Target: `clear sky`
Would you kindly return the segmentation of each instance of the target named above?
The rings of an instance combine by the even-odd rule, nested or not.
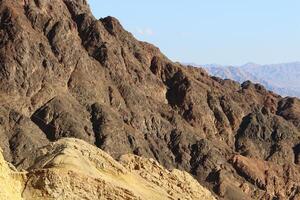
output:
[[[203,64],[215,63],[229,65],[239,65],[251,62],[262,64],[280,63],[285,62],[300,61],[300,0],[104,0],[89,0],[89,2],[94,14],[97,18],[105,17],[109,15],[118,18],[126,29],[134,34],[138,39],[152,43],[159,47],[169,58],[175,61]]]

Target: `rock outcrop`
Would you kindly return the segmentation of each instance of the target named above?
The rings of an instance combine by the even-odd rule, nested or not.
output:
[[[257,159],[249,158],[238,155],[232,159],[233,166],[234,166],[238,173],[240,173],[249,181],[256,185],[263,190],[267,191],[263,197],[265,199],[270,199],[275,196],[279,199],[284,199],[288,196],[289,199],[300,199],[299,190],[299,175],[300,171],[299,168],[289,164],[280,165],[269,162],[267,162]]]
[[[115,159],[127,153],[154,159],[168,169],[179,169],[189,172],[203,185],[223,199],[295,199],[300,190],[290,190],[284,187],[280,193],[268,190],[268,185],[261,187],[255,183],[251,172],[246,176],[245,167],[237,168],[232,159],[237,155],[282,167],[288,165],[298,171],[300,154],[299,99],[284,98],[267,90],[261,85],[248,82],[242,84],[209,76],[203,69],[183,66],[171,61],[152,45],[135,39],[132,34],[124,30],[117,19],[110,17],[97,20],[92,15],[86,0],[53,0],[49,1],[35,0],[18,1],[14,0],[0,0],[0,143],[6,159],[19,169],[27,170],[36,163],[36,159],[40,156],[38,150],[54,141],[67,137],[73,137],[81,139],[102,149]],[[279,173],[278,176],[285,180],[294,178]],[[293,188],[299,188],[299,182],[287,180],[294,184]]]
[[[172,199],[176,200],[181,199],[191,200],[196,199],[211,200],[215,199],[209,191],[201,186],[192,176],[187,173],[175,169],[171,172],[165,169],[154,160],[142,158],[132,155],[123,155],[119,164],[111,157],[99,149],[82,141],[74,139],[63,139],[42,148],[38,152],[38,156],[33,165],[28,172],[20,172],[10,168],[8,163],[5,162],[1,153],[0,158],[0,199],[28,200],[45,199],[56,199],[60,200],[67,199],[88,199],[92,200],[101,199],[114,199],[119,200],[128,199],[150,200],[155,199],[159,200]]]

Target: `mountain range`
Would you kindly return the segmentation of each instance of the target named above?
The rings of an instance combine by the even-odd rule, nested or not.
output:
[[[241,84],[237,81],[210,76],[204,69],[173,62],[169,59],[156,47],[146,42],[138,41],[130,32],[126,31],[116,18],[108,17],[97,19],[93,16],[86,0],[27,0],[23,1],[11,0],[0,0],[0,146],[4,158],[0,154],[0,199],[117,199],[206,199],[245,200],[249,199],[284,200],[300,200],[300,99],[292,97],[284,97],[266,89],[263,85],[247,81]]]
[[[300,97],[300,62],[296,62],[292,63],[275,64],[267,65],[261,65],[250,63],[240,66],[225,66],[214,64],[206,65],[202,65],[211,75],[220,77],[226,79],[230,79],[235,80],[241,83],[249,80],[253,82],[262,84],[268,89],[273,91],[283,96],[289,96]]]

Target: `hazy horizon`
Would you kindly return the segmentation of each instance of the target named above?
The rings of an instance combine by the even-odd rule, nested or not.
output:
[[[183,64],[199,66],[210,66],[208,65],[223,67],[241,67],[252,64],[250,65],[266,66],[266,65],[268,66],[277,65],[292,64],[296,64],[300,63],[300,61],[292,61],[290,62],[286,62],[270,63],[264,63],[264,64],[252,62],[248,62],[238,65],[232,65],[228,64],[228,65],[220,63],[200,63],[184,62],[180,62]]]
[[[258,1],[260,0],[246,1],[239,1],[235,0],[221,1],[214,0],[210,1],[199,0],[181,1],[172,1],[168,0],[162,1],[154,0],[150,2],[134,0],[128,1],[122,1],[112,0],[108,3],[100,0],[88,0],[94,15],[98,18],[109,16],[113,16],[119,19],[124,27],[133,34],[140,40],[146,41],[154,44],[160,48],[169,58],[175,61],[205,64],[216,63],[224,65],[242,65],[246,63],[251,62],[262,64],[281,63],[286,63],[300,61],[300,37],[300,26],[299,24],[300,14],[297,9],[300,7],[300,1],[293,0],[283,1],[275,0]]]

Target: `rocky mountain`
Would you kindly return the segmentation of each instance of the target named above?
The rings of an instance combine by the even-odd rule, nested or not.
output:
[[[0,0],[0,143],[5,159],[19,170],[25,170],[30,173],[34,169],[44,169],[44,159],[48,160],[59,143],[63,149],[64,144],[55,141],[65,138],[75,138],[83,140],[101,149],[117,160],[123,155],[130,154],[154,159],[167,169],[178,169],[188,172],[219,199],[300,199],[300,168],[299,164],[300,146],[300,100],[296,98],[284,98],[267,90],[261,85],[248,82],[241,83],[209,76],[205,70],[172,62],[153,45],[136,40],[133,35],[125,30],[116,18],[108,17],[97,20],[93,17],[86,0],[27,0],[23,1],[9,0]],[[95,188],[89,189],[70,178],[83,180],[81,175],[75,176],[68,169],[64,176],[42,170],[34,174],[34,180],[47,181],[51,179],[57,187],[44,190],[50,196],[64,187],[57,177],[62,177],[75,187],[74,194],[79,194],[82,188],[90,191],[99,191]],[[60,157],[49,163],[48,168],[65,163],[69,166],[72,159]],[[107,187],[117,193],[125,188],[115,188],[113,179]],[[73,171],[80,170],[90,174],[90,165],[83,169],[76,165]],[[37,187],[35,194],[41,194],[38,181],[32,185]],[[91,153],[89,159],[101,159],[96,155]],[[93,177],[88,181],[95,182]],[[127,193],[139,192],[131,190]],[[158,185],[164,181],[160,179]]]
[[[268,89],[274,91],[283,96],[289,96],[300,97],[300,62],[293,63],[289,63],[269,65],[258,65],[253,63],[249,63],[245,65],[237,67],[232,66],[210,65],[204,65],[205,68],[211,75],[223,78],[224,79],[230,79],[235,80],[241,83],[245,81],[249,80],[253,82],[262,84]]]
[[[73,139],[63,139],[39,149],[39,155],[28,171],[19,172],[10,165],[5,162],[0,153],[0,199],[11,199],[15,200],[28,199],[34,200],[39,199],[51,200],[56,199],[113,199],[117,200],[132,199],[146,200],[185,199],[187,200],[200,199],[214,200],[215,199],[209,191],[201,186],[192,176],[187,173],[175,169],[171,172],[165,169],[154,160],[152,159],[141,158],[133,155],[125,155],[121,157],[119,163],[98,148],[79,140]]]

